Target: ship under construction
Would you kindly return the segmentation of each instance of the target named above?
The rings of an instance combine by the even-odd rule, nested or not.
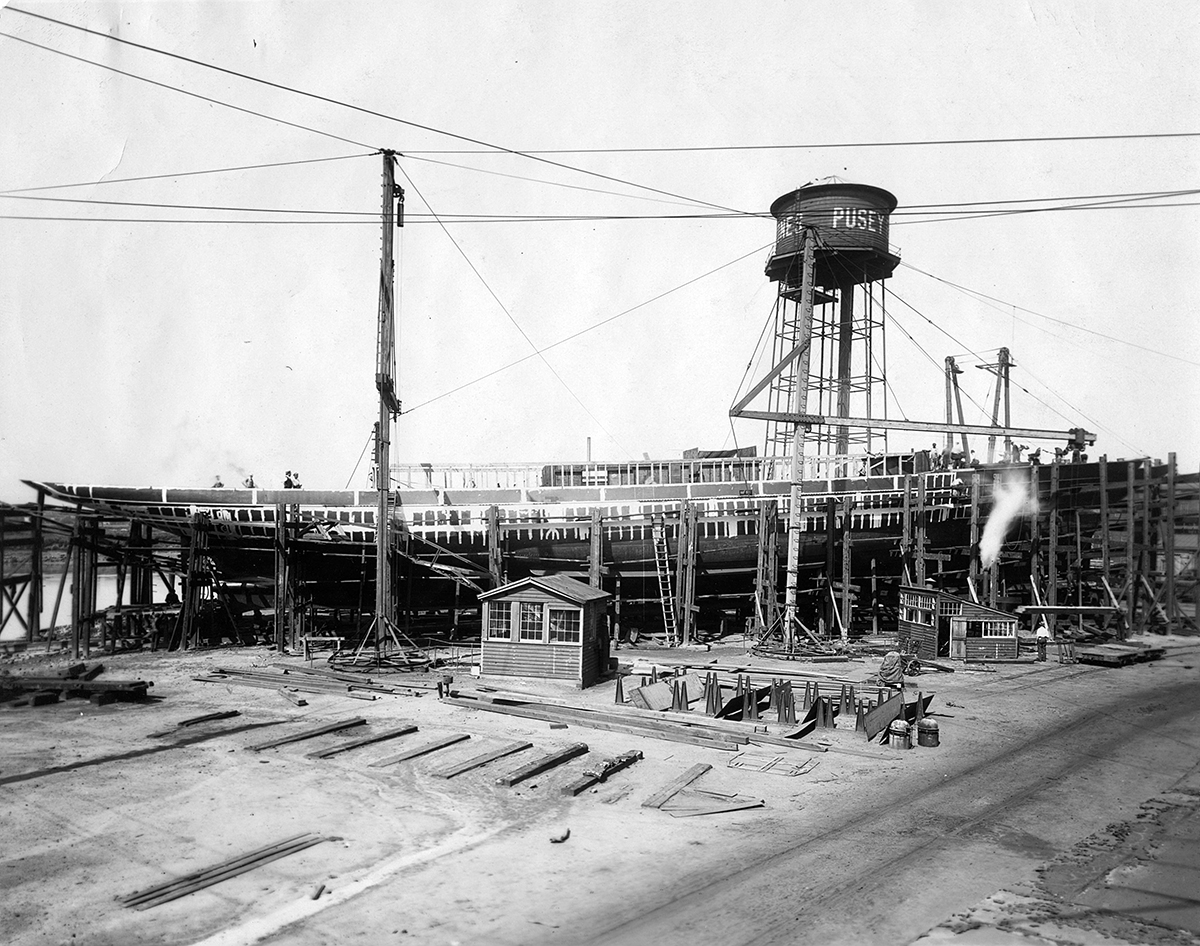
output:
[[[745,634],[753,646],[787,654],[896,632],[902,588],[934,586],[1006,612],[1020,608],[1034,620],[1099,624],[1121,635],[1150,627],[1195,630],[1200,476],[1177,469],[1175,456],[1089,459],[1096,437],[1081,426],[1049,431],[1013,424],[1008,396],[1014,358],[1006,348],[985,368],[994,381],[991,424],[964,423],[958,365],[946,358],[946,399],[933,418],[889,419],[886,373],[886,283],[900,261],[887,229],[897,198],[879,187],[834,181],[812,183],[781,196],[771,207],[778,233],[765,267],[777,290],[768,339],[769,368],[731,405],[730,416],[764,422],[763,445],[634,462],[392,463],[389,432],[397,414],[390,233],[402,220],[403,193],[393,179],[394,155],[385,152],[377,378],[380,400],[374,469],[378,490],[131,487],[28,481],[36,500],[0,510],[0,550],[25,566],[0,565],[0,631],[17,626],[26,645],[62,635],[57,613],[45,620],[43,548],[54,533],[66,540],[74,594],[67,641],[76,654],[95,646],[192,646],[259,633],[290,649],[321,638],[389,640],[468,637],[479,632],[479,594],[523,577],[564,573],[611,593],[606,632],[613,637],[652,635],[667,644],[687,644],[717,635]],[[118,602],[98,608],[93,587],[100,568],[117,573]],[[890,450],[889,433],[900,430],[935,438],[925,450]],[[981,543],[990,522],[995,549]]]

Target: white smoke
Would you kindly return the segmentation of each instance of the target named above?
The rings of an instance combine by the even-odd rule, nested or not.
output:
[[[1022,473],[1007,473],[993,491],[993,505],[980,540],[980,559],[983,566],[988,568],[998,557],[1010,524],[1021,515],[1029,515],[1036,512],[1036,497],[1031,497],[1027,479]]]

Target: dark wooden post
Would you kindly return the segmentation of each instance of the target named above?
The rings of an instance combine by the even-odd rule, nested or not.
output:
[[[903,478],[903,495],[901,554],[906,581],[911,581],[912,567],[912,525],[911,476],[906,474]]]
[[[1060,461],[1056,459],[1051,466],[1050,481],[1048,555],[1048,574],[1047,605],[1054,606],[1058,604],[1058,554],[1059,522],[1058,505],[1059,501]],[[1055,616],[1051,614],[1045,616],[1052,637],[1055,632]]]
[[[988,568],[987,604],[991,607],[996,609],[999,591],[999,577],[1000,551],[1003,547],[1003,536],[1001,536],[1001,545],[996,557]],[[995,502],[995,498],[1001,483],[1000,473],[993,474],[992,487],[993,507]]]
[[[589,582],[592,587],[601,588],[602,564],[602,520],[599,508],[593,508],[592,512],[589,539]]]
[[[973,470],[971,475],[970,496],[971,509],[969,530],[970,556],[968,572],[969,581],[976,594],[982,599],[982,590],[979,585],[980,567],[981,563],[979,551],[980,529],[980,512],[981,486],[978,470]]]
[[[71,591],[71,655],[75,660],[80,657],[81,649],[82,599],[84,595],[84,582],[81,574],[84,567],[83,532],[82,512],[77,508],[72,540],[73,560]]]
[[[918,585],[923,586],[926,576],[925,566],[927,513],[926,506],[926,485],[924,476],[919,476],[917,483],[916,538],[916,579]]]
[[[1111,557],[1109,519],[1109,505],[1107,459],[1106,455],[1102,455],[1099,460],[1098,470],[1100,495],[1100,508],[1102,575],[1104,582],[1111,587]]]
[[[872,636],[878,636],[879,632],[879,607],[876,557],[872,556],[871,561],[871,586],[872,608],[871,614],[872,626]]]
[[[841,502],[842,520],[841,538],[842,546],[841,578],[842,582],[840,624],[840,636],[843,644],[848,643],[850,623],[852,619],[851,584],[852,576],[852,515],[853,501],[848,499]]]
[[[43,604],[44,559],[43,521],[45,510],[45,492],[39,489],[36,512],[32,518],[31,556],[26,629],[26,641],[31,643],[41,635],[41,615]]]
[[[1179,609],[1176,598],[1175,526],[1176,506],[1176,453],[1171,451],[1168,455],[1167,474],[1167,493],[1161,530],[1164,562],[1163,566],[1165,585],[1164,593],[1165,599],[1165,610],[1170,621],[1174,623],[1179,616]],[[1165,631],[1170,632],[1169,626]]]
[[[494,505],[489,507],[487,514],[487,546],[489,571],[494,587],[500,587],[504,582],[504,576],[502,538],[499,520],[500,512],[498,506]]]
[[[1126,625],[1132,633],[1135,626],[1136,614],[1139,598],[1139,590],[1137,584],[1137,578],[1135,542],[1136,527],[1135,510],[1135,463],[1131,461],[1127,463],[1126,524],[1125,586],[1127,619]]]
[[[276,649],[281,652],[286,648],[287,614],[289,606],[288,583],[288,525],[287,504],[277,503],[275,507],[275,533],[274,540],[275,562],[274,617],[274,641]]]
[[[1138,560],[1137,581],[1139,588],[1154,567],[1151,525],[1152,473],[1151,458],[1147,457],[1142,460],[1142,485],[1140,518],[1141,522]],[[1147,595],[1147,600],[1141,611],[1141,617],[1138,625],[1139,633],[1145,630],[1152,614],[1154,602],[1151,595]]]

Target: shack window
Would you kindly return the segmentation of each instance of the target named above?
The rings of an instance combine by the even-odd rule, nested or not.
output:
[[[549,640],[553,643],[581,643],[581,612],[576,609],[565,609],[549,608]]]
[[[488,639],[511,640],[511,611],[508,602],[489,602],[488,607]]]
[[[542,642],[544,638],[543,619],[543,607],[542,603],[520,602],[519,623],[519,641]]]
[[[966,636],[978,638],[983,637],[1011,637],[1015,635],[1014,626],[1011,622],[996,620],[975,620],[967,622]]]

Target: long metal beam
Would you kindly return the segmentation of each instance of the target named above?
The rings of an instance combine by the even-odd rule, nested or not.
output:
[[[981,435],[999,435],[1040,440],[1075,440],[1080,434],[1087,444],[1095,443],[1097,434],[1078,428],[1065,431],[1059,430],[991,426],[874,418],[848,417],[768,411],[743,410],[731,415],[751,419],[785,422],[810,426],[842,426]]]

